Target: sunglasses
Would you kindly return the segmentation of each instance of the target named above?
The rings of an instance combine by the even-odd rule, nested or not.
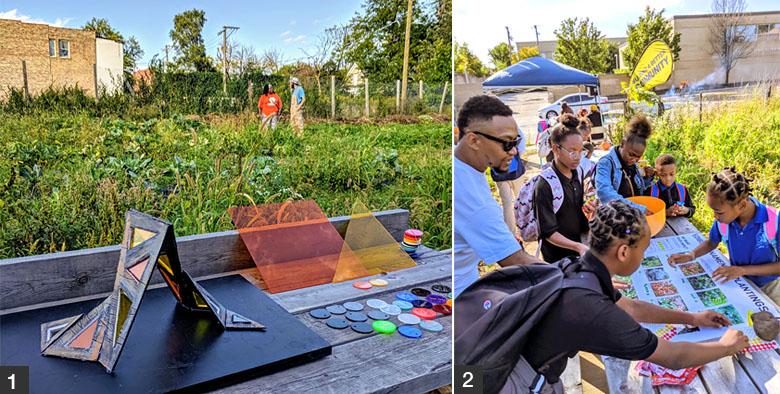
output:
[[[506,140],[495,137],[478,131],[470,131],[473,133],[484,137],[492,141],[498,142],[498,143],[502,144],[502,147],[505,152],[509,152],[513,149],[517,147],[522,140],[519,136],[512,140]]]

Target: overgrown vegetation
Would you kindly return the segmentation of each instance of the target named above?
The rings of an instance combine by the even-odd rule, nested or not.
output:
[[[757,97],[751,100],[713,107],[704,113],[700,123],[697,114],[698,108],[676,108],[655,121],[655,130],[649,141],[646,156],[652,162],[660,153],[672,153],[677,160],[677,180],[687,186],[697,209],[692,222],[700,230],[706,232],[711,227],[714,217],[705,200],[705,188],[711,177],[711,173],[732,165],[752,179],[753,194],[762,202],[780,208],[780,98],[774,98],[768,101],[764,98]]]
[[[193,116],[130,120],[113,117],[96,118],[87,112],[65,114],[36,111],[28,115],[0,114],[0,207],[0,258],[21,256],[115,244],[121,240],[125,210],[133,208],[174,222],[178,236],[230,229],[234,228],[226,211],[230,206],[283,201],[287,199],[314,199],[328,216],[349,214],[353,203],[360,200],[373,210],[403,208],[411,210],[410,225],[426,231],[425,244],[435,248],[449,248],[451,231],[451,201],[450,127],[448,123],[357,125],[323,123],[308,125],[304,137],[296,137],[289,128],[259,132],[259,121],[252,115],[211,116],[206,121]],[[62,105],[80,108],[84,99],[75,96]]]

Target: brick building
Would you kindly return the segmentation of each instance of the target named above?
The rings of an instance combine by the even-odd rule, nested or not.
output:
[[[121,43],[97,38],[94,32],[78,29],[56,27],[44,24],[28,23],[15,20],[0,19],[0,99],[9,93],[10,88],[25,90],[33,96],[51,87],[76,86],[84,90],[91,96],[95,96],[98,85],[110,90],[116,89],[116,73],[121,71],[122,48]]]

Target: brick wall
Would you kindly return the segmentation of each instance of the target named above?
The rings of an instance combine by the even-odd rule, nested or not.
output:
[[[43,24],[25,23],[13,20],[0,19],[0,98],[7,94],[9,88],[23,88],[22,60],[26,60],[28,87],[31,95],[35,95],[51,87],[77,86],[83,89],[90,95],[95,96],[95,85],[94,66],[96,59],[95,36],[94,32],[76,29],[60,28]],[[69,40],[70,44],[70,56],[66,58],[49,56],[49,38]]]

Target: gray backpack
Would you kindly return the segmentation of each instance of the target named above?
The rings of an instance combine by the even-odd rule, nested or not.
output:
[[[594,273],[587,271],[575,271],[571,268],[577,260],[567,258],[552,264],[538,264],[506,267],[489,273],[471,285],[457,297],[457,312],[455,316],[455,365],[482,366],[484,375],[485,393],[499,392],[522,357],[520,353],[526,344],[528,335],[541,320],[564,289],[580,288],[602,293],[601,285]],[[537,375],[527,391],[532,393],[538,392],[545,384],[544,376],[551,364],[570,354],[561,354],[548,361],[538,370],[530,372]]]

